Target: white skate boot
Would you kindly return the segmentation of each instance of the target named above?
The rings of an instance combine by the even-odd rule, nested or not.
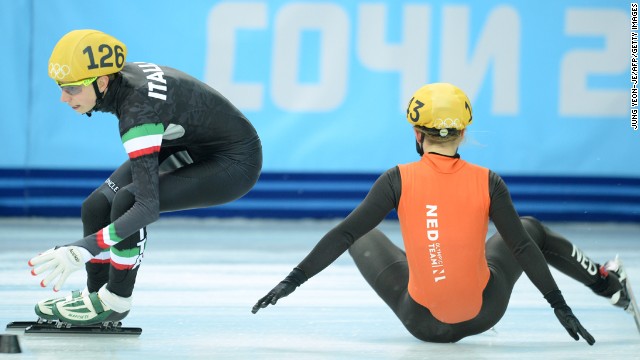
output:
[[[34,310],[37,315],[42,319],[48,321],[52,321],[59,320],[53,312],[53,308],[55,304],[62,302],[80,298],[84,293],[88,294],[88,290],[86,288],[82,291],[78,290],[74,290],[71,294],[63,297],[51,298],[43,300],[37,303]]]
[[[128,314],[131,307],[131,297],[127,298],[121,297],[114,294],[107,290],[105,285],[97,292],[84,295],[79,298],[74,298],[62,302],[58,302],[53,305],[52,311],[56,318],[63,322],[75,325],[91,325],[109,322],[116,323],[125,318]]]

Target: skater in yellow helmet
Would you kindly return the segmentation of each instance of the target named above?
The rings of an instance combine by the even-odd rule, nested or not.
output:
[[[259,300],[252,309],[253,314],[290,294],[299,286],[323,270],[347,250],[366,280],[393,311],[412,335],[421,340],[432,342],[455,342],[465,337],[483,332],[494,326],[505,313],[513,287],[523,271],[552,307],[560,323],[575,340],[581,337],[591,346],[595,341],[591,334],[583,327],[567,304],[548,267],[547,262],[624,309],[629,309],[630,297],[624,282],[624,271],[617,260],[598,265],[562,236],[552,231],[532,217],[519,217],[513,205],[506,185],[499,175],[488,169],[464,161],[458,153],[458,148],[473,120],[471,102],[461,89],[449,83],[434,83],[418,89],[407,105],[406,119],[413,127],[417,150],[421,157],[418,161],[393,167],[379,177],[364,200],[348,217],[327,233],[287,277]],[[397,211],[404,244],[404,250],[393,244],[388,237],[375,228],[393,209]],[[489,219],[493,220],[498,232],[485,241],[488,229]]]
[[[84,236],[53,248],[30,260],[33,275],[47,274],[40,283],[43,287],[53,283],[53,291],[59,291],[70,273],[85,265],[87,273],[87,287],[82,291],[75,291],[65,297],[56,297],[39,302],[34,310],[41,318],[82,325],[122,320],[131,310],[133,289],[147,241],[146,226],[157,220],[161,212],[207,207],[232,202],[247,193],[257,181],[262,167],[262,149],[259,137],[251,123],[230,101],[211,87],[179,70],[147,62],[127,62],[127,47],[117,38],[96,30],[87,29],[72,31],[62,37],[53,49],[48,66],[48,74],[61,89],[60,100],[79,113],[89,115],[96,110],[116,115],[120,139],[128,158],[108,179],[83,201],[81,213]]]

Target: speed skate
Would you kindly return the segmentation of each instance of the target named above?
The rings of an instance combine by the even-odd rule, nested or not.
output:
[[[638,331],[640,334],[640,311],[632,289],[624,266],[618,255],[616,255],[615,259],[605,263],[604,267],[607,271],[615,273],[623,289],[613,295],[610,300],[613,305],[621,307],[633,316]]]
[[[142,329],[138,327],[123,327],[121,322],[107,322],[91,325],[75,325],[55,320],[51,321],[39,318],[37,321],[17,321],[8,323],[6,327],[9,330],[17,330],[24,329],[24,334],[76,334],[99,335],[123,335],[138,336],[142,334]]]

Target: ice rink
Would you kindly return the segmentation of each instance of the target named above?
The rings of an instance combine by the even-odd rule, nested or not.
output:
[[[0,218],[0,332],[19,334],[22,354],[0,354],[0,359],[364,359],[640,359],[640,336],[631,316],[591,293],[589,289],[554,270],[554,275],[567,301],[576,315],[597,341],[591,348],[582,340],[575,342],[560,325],[547,303],[524,275],[517,284],[507,313],[493,330],[452,344],[425,343],[413,338],[366,283],[347,254],[275,306],[251,315],[251,307],[290,271],[338,220],[272,220],[163,218],[149,227],[147,247],[134,294],[134,307],[123,325],[143,328],[140,337],[92,335],[28,335],[3,329],[6,323],[17,320],[35,320],[33,306],[38,300],[55,295],[50,289],[39,287],[40,278],[31,277],[27,263],[29,258],[49,248],[77,240],[81,234],[80,219],[24,219]],[[548,223],[551,228],[565,235],[597,262],[603,262],[619,253],[638,296],[640,289],[640,224]],[[379,227],[395,241],[400,242],[398,222],[388,221]],[[64,286],[68,290],[84,287],[84,272],[79,270]]]

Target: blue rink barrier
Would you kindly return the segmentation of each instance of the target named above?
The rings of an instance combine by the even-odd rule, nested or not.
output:
[[[255,187],[242,198],[229,204],[201,209],[181,211],[162,215],[167,216],[273,218],[289,219],[310,218],[340,218],[349,214],[365,196],[379,174],[313,173],[270,173],[263,173]],[[515,205],[520,215],[530,215],[546,221],[640,222],[640,178],[525,176],[502,176],[509,187]],[[79,217],[82,201],[110,175],[111,171],[87,170],[0,169],[0,216]],[[387,218],[397,218],[393,211]]]

